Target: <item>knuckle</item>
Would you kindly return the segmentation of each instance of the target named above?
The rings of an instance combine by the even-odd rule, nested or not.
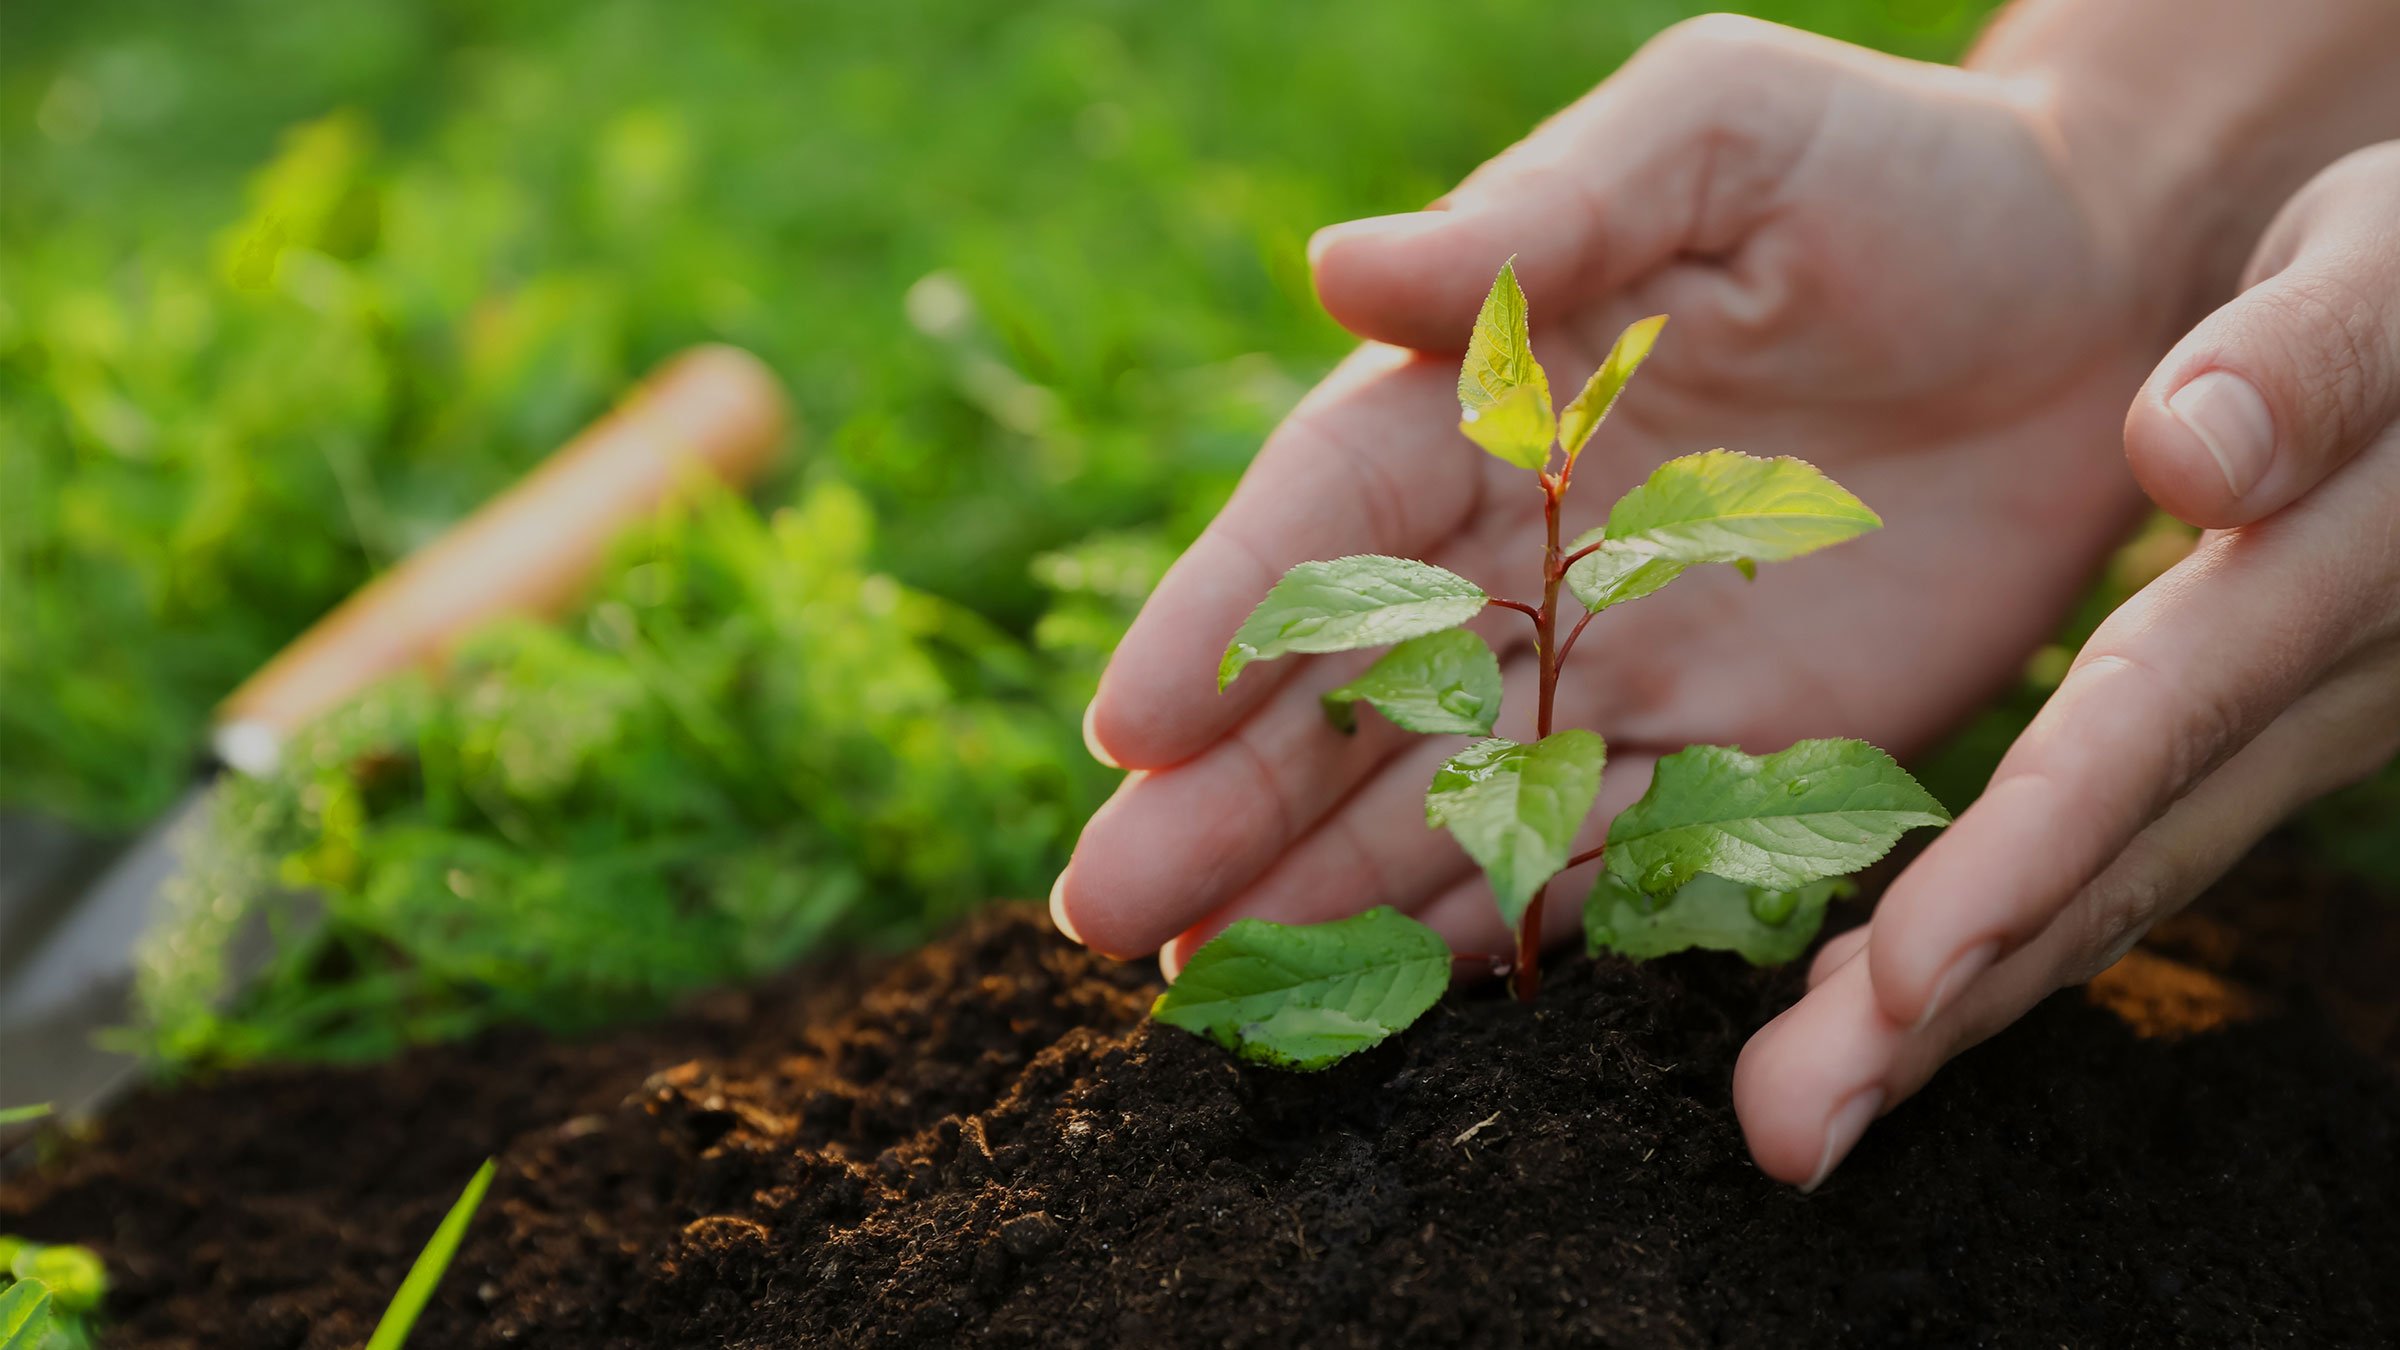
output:
[[[2373,299],[2351,278],[2332,268],[2319,266],[2285,273],[2261,293],[2270,322],[2290,360],[2302,406],[2291,410],[2299,419],[2293,431],[2304,436],[2325,427],[2347,444],[2367,434],[2386,392],[2400,377],[2393,369],[2396,353]]]
[[[1716,11],[1682,20],[1662,31],[1644,50],[1655,53],[1655,59],[1702,69],[1715,69],[1760,57],[1778,55],[1786,50],[1785,36],[1789,31],[1775,24],[1746,15]]]
[[[2250,738],[2250,719],[2234,694],[2205,684],[2197,689],[2167,673],[2156,664],[2120,650],[2096,657],[2084,665],[2097,670],[2115,669],[2119,677],[2140,682],[2138,705],[2160,710],[2162,799],[2153,805],[2161,807],[2205,776]]]
[[[2350,152],[2319,173],[2296,198],[2310,208],[2339,206],[2355,203],[2377,213],[2375,218],[2388,222],[2393,211],[2400,208],[2400,140],[2386,141]]]
[[[2172,899],[2169,882],[2174,866],[2153,843],[2138,837],[2103,875],[2086,888],[2073,905],[2074,922],[2078,925],[2071,964],[2062,974],[2062,984],[2085,983],[2123,958],[2167,911]]]

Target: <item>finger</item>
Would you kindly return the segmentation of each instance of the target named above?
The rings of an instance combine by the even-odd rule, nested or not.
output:
[[[1811,1189],[1848,1154],[1869,1122],[1919,1090],[1944,1063],[2013,1022],[2052,991],[2083,982],[2119,959],[2156,920],[2187,905],[2289,812],[2308,800],[2365,776],[2400,748],[2400,662],[2388,651],[2308,695],[2144,832],[2039,935],[2004,959],[1925,1027],[1913,1029],[1889,1016],[1873,989],[1870,963],[1854,960],[1832,967],[1804,998],[1753,1037],[1736,1064],[1735,1105],[1755,1159],[1770,1176]]]
[[[1807,986],[1812,990],[1865,950],[1871,934],[1871,922],[1828,939],[1813,959],[1807,979]]]
[[[1361,718],[1356,734],[1345,736],[1327,725],[1314,695],[1343,681],[1372,659],[1362,653],[1346,655],[1307,675],[1298,697],[1277,700],[1197,759],[1166,770],[1134,773],[1088,822],[1053,892],[1053,911],[1060,928],[1098,951],[1125,958],[1146,954],[1249,883],[1351,789],[1409,743],[1407,734],[1377,718]]]
[[[1825,40],[1757,20],[1714,14],[1670,27],[1603,84],[1475,172],[1436,209],[1333,225],[1309,245],[1320,298],[1333,318],[1366,338],[1426,350],[1458,350],[1496,270],[1513,254],[1529,293],[1578,302],[1617,290],[1681,253],[1727,253],[1772,207],[1775,187],[1803,152],[1828,85]]]
[[[1192,952],[1237,918],[1255,917],[1292,925],[1340,918],[1381,904],[1413,912],[1457,871],[1458,851],[1423,818],[1426,788],[1438,766],[1467,742],[1461,737],[1412,737],[1371,714],[1360,717],[1359,736],[1374,729],[1403,743],[1357,790],[1335,805],[1238,889],[1181,893],[1174,907],[1160,907],[1155,921],[1173,925],[1156,933],[1163,968],[1171,979]],[[1537,669],[1529,655],[1507,661],[1503,686],[1520,704],[1532,691]]]
[[[2344,491],[2320,493],[2259,525],[2213,538],[2108,618],[2003,762],[1983,795],[1894,882],[1878,910],[1869,952],[1874,987],[1889,1016],[1906,1026],[1925,1018],[2012,949],[2042,930],[2162,809],[2261,729],[2371,633],[2400,577],[2399,551],[2353,548],[2352,541],[2388,538],[2399,455],[2386,465],[2361,464]]]
[[[1259,918],[1286,924],[1316,923],[1341,918],[1384,904],[1412,914],[1466,870],[1466,860],[1448,836],[1424,821],[1425,787],[1442,761],[1458,747],[1449,737],[1419,745],[1389,762],[1380,773],[1271,865],[1257,881],[1177,935],[1160,952],[1161,965],[1171,980],[1193,952],[1239,918]]]
[[[2254,522],[2294,501],[2351,459],[2374,435],[2400,418],[2400,228],[2400,141],[2358,153],[2323,174],[2289,204],[2261,247],[2262,277],[2196,327],[2160,364],[2133,404],[2124,429],[2128,459],[2142,486],[2164,509],[2193,524],[2221,528]]]
[[[1180,763],[1215,742],[1273,693],[1299,662],[1258,663],[1220,695],[1214,683],[1220,657],[1243,620],[1287,569],[1303,561],[1368,552],[1420,557],[1475,518],[1482,504],[1483,461],[1455,432],[1454,371],[1388,348],[1364,347],[1315,390],[1269,439],[1229,503],[1162,580],[1110,660],[1086,719],[1087,738],[1101,759],[1123,768],[1152,769]]]
[[[1357,733],[1346,737],[1326,724],[1319,696],[1372,664],[1377,652],[1335,654],[1304,665],[1266,706],[1215,745],[1183,763],[1140,775],[1088,821],[1070,864],[1053,890],[1053,913],[1063,929],[1082,935],[1094,948],[1122,956],[1149,952],[1232,899],[1355,790],[1383,770],[1386,760],[1417,741],[1378,716],[1361,717]],[[1494,608],[1469,623],[1502,658],[1508,715],[1531,705],[1536,673],[1530,660],[1511,659],[1530,644],[1531,630],[1521,615]],[[1462,574],[1486,579],[1510,572],[1502,553],[1522,553],[1522,543],[1500,512],[1453,540],[1432,561]]]

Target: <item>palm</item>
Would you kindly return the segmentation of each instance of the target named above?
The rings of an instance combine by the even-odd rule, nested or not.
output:
[[[1674,315],[1657,353],[1584,456],[1567,510],[1580,529],[1663,459],[1715,446],[1814,462],[1885,516],[1885,531],[1747,582],[1712,568],[1594,621],[1559,688],[1558,723],[1600,730],[1612,752],[1592,835],[1644,789],[1654,757],[1697,741],[1769,749],[1809,735],[1856,735],[1908,754],[1952,723],[2016,670],[2127,523],[2139,496],[2108,447],[2116,419],[2147,365],[2135,315],[2013,112],[1945,93],[1935,118],[1921,90],[1837,87],[1767,211],[1712,221],[1705,192],[1682,236],[1731,238],[1698,261],[1687,246],[1623,285],[1563,262],[1529,284],[1545,363],[1561,383],[1581,380],[1625,321],[1651,311]],[[1222,643],[1287,564],[1367,551],[1425,558],[1515,598],[1538,598],[1542,498],[1527,474],[1482,455],[1455,432],[1454,360],[1370,346],[1310,398],[1269,444],[1237,497],[1154,598],[1115,660],[1094,715],[1099,740],[1144,775],[1096,818],[1061,889],[1069,918],[1095,946],[1134,953],[1171,939],[1171,962],[1216,924],[1247,913],[1305,922],[1384,903],[1418,914],[1470,949],[1504,951],[1501,925],[1469,860],[1422,819],[1424,785],[1455,742],[1407,737],[1371,718],[1349,739],[1324,727],[1315,699],[1369,658],[1332,658],[1248,674],[1223,698],[1209,684]],[[1858,211],[1854,184],[1876,164],[1969,165],[1978,192],[1932,195],[1914,212]],[[1502,735],[1531,732],[1531,630],[1521,616],[1494,610],[1478,621],[1510,676]],[[1497,258],[1459,258],[1457,271],[1487,276]],[[1442,324],[1461,338],[1472,310]]]

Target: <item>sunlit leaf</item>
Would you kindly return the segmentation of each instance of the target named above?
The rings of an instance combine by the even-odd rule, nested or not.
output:
[[[1556,423],[1547,380],[1530,347],[1527,301],[1510,260],[1499,272],[1478,315],[1458,381],[1463,431],[1491,453],[1522,468],[1539,469],[1546,463]]]
[[[1518,467],[1538,471],[1546,466],[1556,428],[1546,389],[1537,384],[1521,386],[1484,408],[1464,410],[1459,430],[1490,454]]]
[[[1407,559],[1362,555],[1297,565],[1282,578],[1240,627],[1221,661],[1218,684],[1221,691],[1249,663],[1295,653],[1328,653],[1382,645],[1461,625],[1482,610],[1488,599],[1480,587],[1444,569]]]
[[[1568,584],[1587,608],[1596,610],[1653,592],[1688,566],[1710,562],[1741,566],[1790,559],[1880,528],[1881,520],[1858,499],[1808,464],[1793,458],[1762,459],[1721,449],[1669,460],[1616,504],[1598,538],[1599,548],[1569,569]]]
[[[1606,358],[1559,417],[1558,437],[1571,465],[1636,371],[1649,354],[1667,321],[1666,315],[1656,315],[1634,322],[1616,340]]]

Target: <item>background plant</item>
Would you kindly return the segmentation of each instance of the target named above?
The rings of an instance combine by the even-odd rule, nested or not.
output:
[[[1694,947],[1731,949],[1759,963],[1791,959],[1814,937],[1838,878],[1880,859],[1909,828],[1947,823],[1949,813],[1885,753],[1859,740],[1809,740],[1761,757],[1723,746],[1692,746],[1658,760],[1647,792],[1611,822],[1605,845],[1569,856],[1601,789],[1606,745],[1594,731],[1554,728],[1554,696],[1566,662],[1591,620],[1613,606],[1655,595],[1693,565],[1730,564],[1750,578],[1760,562],[1792,559],[1881,527],[1873,511],[1805,462],[1713,450],[1667,461],[1613,506],[1604,525],[1564,545],[1560,518],[1578,460],[1664,329],[1664,315],[1633,323],[1563,409],[1531,347],[1527,300],[1510,265],[1502,266],[1476,321],[1458,380],[1462,435],[1486,452],[1533,475],[1544,501],[1539,601],[1489,596],[1471,580],[1420,561],[1367,555],[1298,564],[1280,580],[1231,639],[1219,671],[1220,690],[1253,661],[1398,644],[1357,680],[1323,696],[1329,719],[1347,731],[1362,700],[1408,731],[1483,736],[1438,766],[1426,797],[1428,824],[1447,828],[1479,866],[1516,941],[1508,972],[1521,1001],[1538,992],[1545,898],[1552,878],[1579,863],[1604,864],[1585,911],[1590,946],[1641,957]],[[1290,927],[1251,919],[1203,947],[1155,1007],[1159,1020],[1208,1034],[1254,1060],[1309,1069],[1381,1040],[1429,1008],[1446,983],[1447,953],[1434,931],[1386,908],[1340,924]],[[1502,691],[1498,658],[1482,638],[1459,628],[1492,604],[1531,620],[1537,668],[1535,742],[1493,737]],[[1561,637],[1562,590],[1585,609]]]

